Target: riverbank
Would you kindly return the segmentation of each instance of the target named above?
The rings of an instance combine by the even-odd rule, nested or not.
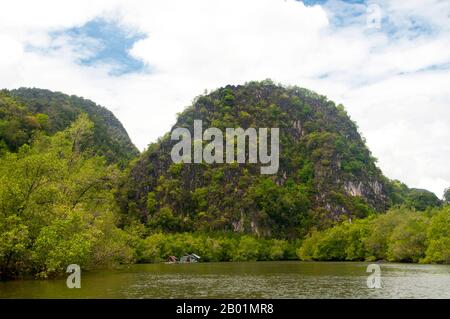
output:
[[[143,263],[164,261],[169,256],[180,256],[187,253],[194,253],[200,256],[202,261],[267,261],[290,260],[315,261],[370,261],[385,260],[391,262],[402,262],[432,264],[450,264],[450,205],[440,208],[419,212],[406,208],[394,208],[383,214],[374,214],[364,219],[356,219],[343,222],[322,231],[312,231],[304,238],[295,240],[267,239],[254,236],[231,233],[204,234],[200,233],[153,233],[141,240],[135,248],[137,261]]]
[[[100,249],[94,249],[89,246],[79,251],[64,250],[58,246],[57,254],[51,254],[49,259],[40,259],[42,266],[21,264],[26,271],[18,272],[8,278],[22,278],[29,275],[45,279],[65,274],[67,265],[78,264],[84,269],[101,268],[118,264],[164,263],[171,256],[179,257],[188,254],[197,254],[202,262],[282,261],[287,260],[318,261],[370,261],[385,260],[391,262],[407,262],[429,264],[450,264],[450,207],[447,205],[442,208],[419,212],[404,208],[395,208],[384,214],[375,214],[366,218],[343,222],[322,231],[312,231],[304,238],[290,240],[258,237],[254,235],[227,232],[215,233],[168,233],[156,232],[139,223],[117,231],[116,241],[101,242]],[[24,251],[25,256],[34,256],[30,251]],[[79,241],[81,247],[87,244],[80,239]]]

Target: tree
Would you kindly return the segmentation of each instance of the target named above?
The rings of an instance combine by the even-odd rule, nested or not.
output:
[[[401,220],[407,218],[408,212],[403,211],[405,210],[394,209],[383,215],[381,215],[369,221],[368,226],[369,231],[368,235],[363,238],[364,245],[367,250],[367,259],[372,260],[386,260],[387,256],[389,241],[391,235],[396,226],[400,223]]]
[[[52,276],[64,271],[68,264],[74,263],[87,267],[119,260],[123,262],[131,260],[131,254],[125,243],[127,239],[126,234],[115,226],[113,190],[118,173],[116,167],[107,167],[104,158],[92,155],[89,142],[93,126],[86,116],[82,116],[68,128],[50,137],[42,133],[36,133],[30,145],[26,144],[20,147],[17,153],[6,152],[0,159],[0,277],[17,277],[29,273],[42,277]]]
[[[411,189],[407,195],[406,204],[407,205],[416,209],[416,210],[423,211],[428,208],[439,207],[442,203],[437,196],[433,193],[429,191],[420,189]]]
[[[445,203],[450,204],[450,187],[445,190],[443,198]]]
[[[250,236],[242,236],[240,239],[239,244],[234,252],[233,261],[255,261],[258,259],[260,248],[260,243],[254,238]]]
[[[428,246],[426,250],[426,256],[423,262],[442,263],[450,263],[450,209],[447,205],[443,210],[436,213],[431,219],[430,224],[427,230],[427,236]]]
[[[346,226],[340,227],[334,227],[326,230],[317,242],[317,246],[313,255],[314,259],[323,260],[346,260],[346,248],[348,243],[348,239],[347,230],[348,224],[342,224]]]
[[[424,257],[426,246],[426,237],[427,221],[425,217],[414,212],[410,212],[411,216],[402,220],[394,229],[389,239],[387,255],[389,261],[417,262]]]

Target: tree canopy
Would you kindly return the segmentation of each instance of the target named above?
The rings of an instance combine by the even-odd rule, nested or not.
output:
[[[86,115],[81,115],[70,127],[49,137],[39,132],[33,135],[31,143],[22,146],[14,153],[6,151],[0,159],[0,278],[17,277],[30,273],[45,277],[61,272],[72,262],[85,267],[107,264],[116,260],[125,261],[133,257],[125,242],[125,233],[115,226],[117,213],[114,202],[113,191],[118,172],[114,166],[107,166],[104,158],[96,156],[87,146],[92,135],[93,124]]]

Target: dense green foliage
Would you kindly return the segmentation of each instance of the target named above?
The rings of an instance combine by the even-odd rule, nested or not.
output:
[[[17,151],[20,146],[27,143],[31,137],[34,130],[45,130],[48,125],[48,116],[41,113],[32,114],[28,109],[18,102],[5,91],[0,91],[0,150],[6,150]]]
[[[450,204],[450,188],[447,188],[444,193],[444,202],[448,204]]]
[[[397,205],[401,205],[421,211],[425,210],[428,208],[438,207],[442,205],[442,201],[433,193],[427,190],[421,189],[409,188],[404,184],[399,181],[395,180],[388,183],[389,193],[390,199],[393,206]]]
[[[248,235],[242,235],[230,233],[212,233],[208,234],[200,233],[165,233],[157,232],[148,236],[140,237],[135,237],[134,245],[135,259],[139,262],[148,263],[165,261],[170,256],[175,256],[179,257],[186,254],[195,253],[201,256],[201,261],[232,261],[281,260],[296,259],[296,250],[300,242],[295,241],[289,242],[284,240],[274,239],[263,239]],[[136,227],[131,227],[127,229],[130,234],[142,234],[143,229],[139,232]]]
[[[301,247],[297,252],[299,259],[306,260],[383,260],[402,262],[445,263],[450,263],[450,205],[442,208],[429,210],[425,212],[412,211],[408,208],[400,208],[392,209],[388,213],[341,224],[320,232],[313,232],[304,240]]]
[[[27,89],[0,92],[0,278],[18,278],[29,275],[45,278],[61,274],[69,264],[76,263],[86,269],[133,262],[160,262],[172,255],[199,254],[203,261],[230,261],[299,259],[308,260],[381,260],[436,263],[450,263],[450,209],[450,191],[446,190],[443,203],[431,192],[410,188],[398,181],[390,181],[382,175],[353,122],[348,117],[343,107],[305,89],[275,85],[270,80],[238,86],[228,86],[196,99],[178,118],[176,126],[192,129],[193,119],[202,119],[205,127],[280,127],[280,169],[276,175],[260,175],[259,164],[173,164],[169,156],[174,142],[164,136],[140,157],[132,160],[137,153],[122,126],[110,112],[90,101],[45,90]],[[394,207],[386,214],[382,214],[389,206]]]
[[[4,90],[0,91],[0,150],[4,145],[11,151],[16,151],[20,146],[29,142],[33,131],[40,130],[50,135],[67,128],[80,114],[87,114],[94,124],[93,133],[91,137],[97,155],[105,156],[108,163],[118,163],[122,166],[138,155],[138,151],[131,141],[122,125],[109,110],[90,101],[76,96],[71,96],[47,90],[22,88],[10,91]]]
[[[5,151],[0,158],[0,278],[12,278],[30,274],[45,277],[64,271],[68,264],[76,263],[84,267],[93,267],[118,262],[132,261],[132,251],[127,245],[127,234],[115,226],[116,215],[113,193],[115,181],[119,172],[116,167],[106,165],[104,158],[93,155],[89,147],[89,138],[93,133],[93,124],[86,115],[81,115],[69,128],[50,137],[38,132],[32,137],[32,143],[21,146],[16,153]]]
[[[349,118],[341,104],[337,106],[325,97],[301,88],[276,85],[268,81],[253,82],[240,86],[228,86],[195,99],[194,103],[179,115],[175,127],[185,127],[192,131],[194,119],[202,119],[204,128],[215,127],[223,131],[227,128],[270,128],[275,127],[280,129],[280,167],[276,175],[260,175],[260,164],[173,164],[169,154],[174,143],[167,134],[158,143],[152,144],[130,170],[127,180],[122,183],[119,200],[122,210],[130,220],[139,220],[156,230],[176,232],[193,231],[228,231],[282,238],[294,238],[304,235],[313,224],[322,228],[351,217],[364,217],[372,212],[385,210],[388,204],[387,186],[389,182],[375,165],[375,161],[358,132],[356,125]]]

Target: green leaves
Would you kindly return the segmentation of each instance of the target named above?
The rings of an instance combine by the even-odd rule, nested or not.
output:
[[[21,264],[29,259],[30,252],[27,249],[30,241],[28,228],[18,215],[11,215],[6,217],[0,217],[0,278],[9,278],[19,276],[22,266]]]
[[[437,212],[431,219],[427,231],[427,238],[428,246],[426,250],[426,256],[423,262],[440,263],[450,263],[450,206],[446,205],[442,210]]]
[[[37,131],[53,135],[68,128],[80,115],[88,118],[95,126],[90,137],[89,146],[94,146],[93,151],[98,155],[104,156],[108,163],[117,163],[123,167],[133,158],[140,154],[131,142],[122,125],[109,110],[97,105],[91,101],[81,98],[47,90],[37,89],[19,88],[21,89],[9,91],[5,90],[0,91],[0,141],[4,142],[10,151],[16,151],[21,146],[29,142],[33,134]]]
[[[404,208],[391,210],[386,214],[375,216],[360,220],[355,220],[350,223],[346,222],[320,232],[313,232],[305,238],[296,255],[303,260],[387,260],[397,262],[450,263],[450,206],[439,209],[435,209],[428,214],[420,213]]]
[[[445,203],[450,204],[450,187],[445,190],[443,198]]]
[[[136,249],[139,262],[159,262],[164,261],[170,256],[179,256],[189,253],[195,253],[201,256],[202,261],[244,261],[267,260],[284,260],[292,257],[290,251],[295,249],[296,243],[283,240],[269,239],[263,239],[248,235],[242,235],[227,233],[210,233],[206,234],[198,233],[163,233],[157,232],[139,241]]]
[[[89,225],[90,221],[85,218],[93,219],[82,211],[73,211],[65,212],[66,208],[62,208],[63,210],[57,218],[54,218],[50,224],[41,228],[32,248],[34,257],[33,262],[38,265],[39,272],[37,276],[44,277],[58,273],[62,273],[69,264],[77,264],[83,267],[87,265],[93,242],[92,237],[94,230]]]
[[[389,261],[418,262],[425,256],[425,251],[426,247],[425,243],[426,239],[427,219],[423,216],[416,213],[410,213],[411,215],[407,216],[398,223],[389,237],[389,241],[387,253],[387,257]]]
[[[115,227],[114,213],[116,209],[113,194],[113,190],[118,173],[115,167],[107,167],[104,158],[93,156],[83,147],[89,138],[93,128],[92,124],[86,116],[81,116],[70,128],[51,137],[40,134],[35,135],[30,146],[25,144],[15,153],[7,153],[0,157],[0,220],[1,241],[0,246],[0,277],[10,277],[31,273],[41,277],[53,276],[64,271],[68,264],[75,263],[85,267],[90,267],[100,263],[109,263],[116,256],[131,254],[127,250],[125,233]],[[115,239],[107,245],[107,237]],[[131,258],[118,258],[125,261]]]
[[[389,181],[387,184],[388,188],[388,194],[391,201],[391,205],[403,205],[415,210],[422,211],[436,207],[440,207],[445,201],[445,195],[444,197],[444,201],[439,200],[439,198],[433,193],[429,191],[423,189],[419,189],[409,188],[404,184],[397,180]]]
[[[427,208],[438,207],[441,205],[441,202],[437,196],[433,193],[429,191],[420,189],[411,189],[407,195],[405,204],[418,210],[423,211],[427,209]]]
[[[269,218],[264,222],[270,227],[272,236],[294,238],[306,225],[309,218],[308,214],[310,207],[309,195],[307,187],[290,182],[286,182],[284,186],[279,186],[270,178],[260,178],[249,190],[248,195],[257,205],[258,210],[264,213]]]

